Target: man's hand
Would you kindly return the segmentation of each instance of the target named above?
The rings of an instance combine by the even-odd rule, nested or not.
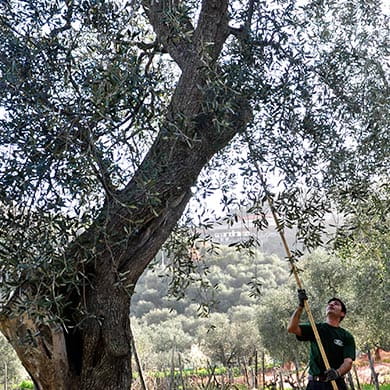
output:
[[[330,369],[325,371],[324,373],[325,377],[325,381],[330,381],[337,380],[340,376],[339,372],[335,369],[331,368]]]
[[[298,289],[298,294],[299,306],[304,307],[304,301],[308,299],[307,294],[306,296],[306,291],[303,289]]]

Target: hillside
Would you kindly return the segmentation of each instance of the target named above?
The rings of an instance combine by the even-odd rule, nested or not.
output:
[[[196,281],[188,286],[184,295],[179,301],[173,297],[169,298],[169,287],[172,283],[170,264],[164,264],[161,255],[156,264],[143,275],[137,285],[135,294],[133,298],[132,315],[139,318],[154,309],[166,309],[173,310],[179,314],[193,315],[199,305],[207,301],[213,304],[213,312],[225,313],[236,306],[249,306],[256,303],[256,297],[252,295],[256,286],[261,290],[275,288],[285,283],[289,274],[289,268],[285,261],[274,255],[268,255],[257,252],[252,256],[237,252],[234,248],[223,246],[218,252],[201,259],[197,265],[198,271],[202,273],[202,281],[194,277]]]

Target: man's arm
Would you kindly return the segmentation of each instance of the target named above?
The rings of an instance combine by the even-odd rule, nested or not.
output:
[[[298,307],[294,312],[290,319],[287,329],[288,333],[292,333],[298,335],[296,336],[300,336],[302,335],[302,331],[300,325],[299,327],[299,322],[303,309],[303,307],[299,306]]]
[[[351,370],[353,361],[352,359],[348,357],[349,358],[345,358],[342,364],[337,370],[340,376],[342,376],[349,372]]]
[[[349,372],[352,367],[352,362],[354,361],[350,358],[348,357],[344,359],[344,360],[340,367],[336,369],[332,368],[329,368],[331,369],[325,371],[325,373],[326,381],[330,381],[337,380],[339,377],[344,375]]]
[[[299,305],[298,307],[293,314],[290,319],[287,329],[289,333],[297,334],[295,335],[300,336],[302,335],[302,330],[299,324],[299,322],[304,306],[304,301],[308,299],[306,293],[307,292],[303,289],[298,289],[298,295]]]

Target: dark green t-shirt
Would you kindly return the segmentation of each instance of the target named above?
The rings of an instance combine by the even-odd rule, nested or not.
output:
[[[318,323],[316,325],[327,357],[331,368],[338,369],[346,357],[355,360],[355,342],[353,336],[345,329],[338,327],[334,327],[326,323]],[[321,375],[325,370],[325,366],[323,361],[311,326],[309,323],[299,324],[302,331],[302,336],[297,336],[298,340],[303,341],[310,341],[310,351],[309,374],[314,375]]]

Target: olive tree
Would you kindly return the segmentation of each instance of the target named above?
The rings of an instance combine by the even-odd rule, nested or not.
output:
[[[389,232],[390,218],[389,211],[390,197],[389,185],[383,185],[373,190],[370,196],[354,202],[353,212],[349,213],[347,228],[341,232],[337,238],[338,253],[343,261],[345,270],[345,287],[351,299],[351,313],[354,318],[354,334],[357,339],[358,346],[363,350],[369,347],[388,349],[390,345],[389,318],[388,304],[390,300],[390,264],[389,260],[390,238]]]
[[[269,355],[274,359],[279,361],[281,365],[292,361],[298,368],[301,361],[307,361],[307,348],[296,340],[296,338],[288,334],[287,329],[288,320],[291,315],[292,308],[297,304],[293,300],[294,296],[287,287],[271,290],[261,299],[261,306],[258,308],[256,321],[262,344]]]
[[[193,268],[193,256],[180,239],[190,224],[188,220],[179,221],[191,197],[204,198],[219,186],[222,192],[222,204],[228,212],[242,200],[235,200],[237,178],[242,176],[247,194],[242,205],[253,203],[260,227],[265,224],[260,187],[253,175],[259,166],[265,172],[277,172],[285,184],[276,204],[287,226],[296,221],[300,237],[307,246],[318,238],[323,212],[330,206],[323,196],[342,182],[345,193],[364,194],[378,175],[387,172],[388,125],[388,70],[385,65],[388,26],[377,2],[350,1],[347,7],[315,1],[297,5],[295,1],[161,0],[97,0],[31,1],[7,0],[0,3],[0,201],[1,331],[12,344],[38,389],[125,389],[131,386],[131,336],[128,311],[137,280],[164,243],[173,262],[179,288],[185,287]],[[202,227],[210,224],[200,211],[197,223]],[[190,245],[200,236],[197,230],[186,239]],[[239,172],[229,169],[236,162],[242,168]],[[242,245],[246,248],[255,242],[254,237]]]
[[[238,365],[238,362],[249,359],[253,356],[255,350],[258,345],[259,340],[254,321],[243,321],[241,318],[234,320],[224,313],[216,313],[211,316],[208,324],[200,329],[199,333],[200,343],[209,357],[213,364],[221,364],[225,367],[231,368]]]

